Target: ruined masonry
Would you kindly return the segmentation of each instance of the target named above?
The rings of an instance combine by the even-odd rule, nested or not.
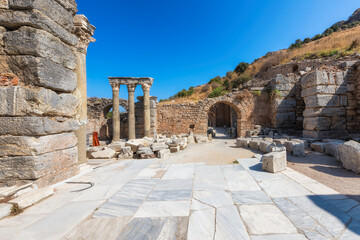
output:
[[[9,0],[2,0],[0,4],[0,147],[0,186],[29,182],[35,182],[40,187],[49,185],[66,179],[78,173],[78,157],[80,162],[86,160],[86,122],[87,118],[86,99],[86,52],[89,43],[95,41],[92,37],[95,29],[83,15],[76,15],[77,7],[75,0],[35,0],[31,1]]]

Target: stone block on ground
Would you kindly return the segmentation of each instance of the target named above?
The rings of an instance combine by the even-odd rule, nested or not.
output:
[[[286,146],[286,151],[291,152],[293,151],[293,142],[291,141],[285,141],[284,144],[285,148]]]
[[[150,147],[142,147],[138,149],[137,154],[141,157],[139,158],[144,159],[155,158],[155,154],[154,153],[151,149]]]
[[[282,138],[280,139],[274,139],[273,142],[277,145],[284,145],[287,140],[287,139]]]
[[[159,151],[164,149],[168,149],[169,147],[168,145],[161,143],[155,143],[151,145],[151,148],[154,152]]]
[[[351,140],[345,143],[340,145],[338,148],[339,154],[339,158],[345,168],[352,171],[356,173],[360,173],[360,143]]]
[[[17,198],[10,200],[9,203],[17,205],[20,209],[23,209],[28,207],[48,197],[54,193],[54,188],[52,187],[45,187],[47,188],[43,188],[32,191],[25,194]]]
[[[280,172],[281,171],[286,170],[287,164],[287,158],[286,151],[282,151],[284,152],[274,152],[266,154],[262,157],[262,169],[269,172],[274,173]]]
[[[170,156],[171,154],[170,149],[161,149],[163,150],[159,150],[157,153],[157,157],[160,158],[166,158]]]
[[[180,145],[180,150],[185,150],[187,146],[187,143],[180,143],[179,147]]]
[[[279,152],[286,151],[286,147],[283,145],[276,145],[274,146],[270,146],[270,152]]]
[[[191,144],[195,143],[195,139],[194,136],[189,136],[188,139],[188,143]]]
[[[260,141],[259,146],[259,150],[263,152],[264,153],[270,153],[271,151],[271,147],[276,145],[275,143],[266,141]]]
[[[305,155],[305,143],[303,142],[293,141],[292,144],[293,145],[292,148],[292,152],[294,156],[304,157]]]
[[[325,153],[328,155],[333,156],[338,160],[340,161],[339,156],[339,151],[338,149],[340,145],[345,143],[345,141],[339,140],[332,142],[325,142]]]
[[[135,140],[130,140],[125,143],[125,146],[127,146],[131,147],[131,151],[133,152],[137,152],[138,148],[142,146],[145,146],[144,141],[140,139],[133,139]]]
[[[130,146],[125,146],[127,147],[123,147],[120,154],[118,156],[119,159],[129,159],[133,158],[133,152]]]
[[[207,136],[195,135],[194,138],[195,138],[195,142],[198,143],[207,143],[208,141],[208,137]]]
[[[116,152],[121,152],[122,148],[125,147],[125,142],[119,141],[115,142],[113,142],[107,146],[109,148],[115,151]]]
[[[170,151],[171,153],[175,153],[180,151],[180,146],[176,146],[178,147],[170,147]]]
[[[107,147],[104,147],[98,151],[91,153],[91,158],[94,159],[110,159],[115,157],[116,153],[114,150]]]
[[[249,143],[249,147],[254,150],[259,150],[260,141],[258,140],[250,140]]]
[[[312,143],[311,146],[312,149],[317,152],[324,153],[325,151],[325,147],[326,143],[320,142],[314,142],[316,143]]]
[[[238,138],[236,141],[236,145],[237,147],[248,148],[249,146],[249,139],[243,138]]]
[[[11,213],[11,212],[13,205],[11,204],[5,203],[1,203],[0,206],[0,220],[5,217],[9,216]]]

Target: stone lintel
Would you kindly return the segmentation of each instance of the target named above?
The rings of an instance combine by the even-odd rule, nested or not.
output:
[[[77,46],[80,52],[82,52],[86,54],[88,46],[90,42],[95,42],[96,40],[92,37],[94,34],[95,28],[96,30],[95,26],[91,25],[85,15],[75,15],[74,20],[75,33],[79,38],[78,46]]]
[[[148,84],[151,86],[153,83],[154,79],[149,77],[109,77],[109,83],[112,84],[128,85],[131,84],[137,84],[139,85]]]

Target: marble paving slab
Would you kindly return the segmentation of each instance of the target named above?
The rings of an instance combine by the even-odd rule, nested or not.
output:
[[[273,203],[271,199],[262,191],[241,191],[237,192],[233,192],[231,193],[235,204],[244,205],[261,204],[265,204],[269,203],[269,204]]]
[[[148,195],[147,201],[177,201],[186,200],[190,201],[191,200],[192,190],[159,190],[155,191],[152,191],[149,196]]]
[[[217,191],[211,190],[213,191],[194,191],[193,194],[193,199],[197,200],[202,203],[216,208],[234,205],[232,198],[230,193],[223,191]]]
[[[154,191],[165,190],[192,190],[193,184],[193,179],[191,178],[189,179],[171,179],[165,180],[161,179],[156,186],[155,185]]]
[[[265,181],[259,182],[259,184],[269,197],[273,198],[286,197],[299,196],[303,196],[312,195],[311,193],[299,184],[292,180],[288,179],[283,179],[281,180],[277,180]]]
[[[163,179],[185,179],[194,178],[195,168],[195,166],[190,165],[188,166],[170,166],[167,171],[162,178]]]
[[[250,240],[250,239],[245,226],[239,215],[239,214],[235,206],[227,206],[229,207],[224,207],[216,209],[216,225],[215,240]]]
[[[214,179],[195,179],[194,181],[194,185],[193,189],[196,190],[228,190],[228,187],[224,178],[220,178],[218,179],[212,178]]]
[[[285,215],[274,205],[243,205],[239,207],[241,216],[245,223],[248,229],[250,234],[254,235],[269,234],[296,233],[297,233],[297,229],[295,227]]]
[[[135,213],[134,218],[146,218],[163,217],[184,216],[189,216],[190,210],[190,201],[159,201],[157,202],[144,202],[137,212]]]
[[[225,176],[227,186],[229,191],[260,191],[261,189],[257,183],[254,179],[248,172],[244,171],[235,171],[233,172],[228,172]]]
[[[189,225],[187,235],[187,240],[212,240],[214,239],[215,229],[215,209],[205,209],[207,210],[202,210],[193,212],[190,217],[189,220]]]
[[[304,235],[300,234],[271,234],[273,235],[269,235],[251,236],[251,239],[253,240],[307,240],[307,239]]]
[[[196,169],[195,174],[195,178],[198,179],[206,179],[213,178],[217,179],[220,178],[224,178],[223,172],[222,172],[220,167],[218,166],[197,166]]]

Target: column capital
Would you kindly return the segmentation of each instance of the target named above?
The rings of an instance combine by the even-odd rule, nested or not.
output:
[[[150,91],[151,85],[147,83],[143,83],[141,84],[143,91]]]
[[[79,41],[76,47],[77,47],[78,51],[83,53],[85,54],[87,53],[87,49],[90,42],[95,42],[96,40],[92,37],[96,28],[92,25],[89,22],[87,18],[83,15],[75,15],[74,20],[74,32],[79,39]]]
[[[120,84],[116,83],[110,83],[111,86],[113,91],[119,91],[120,88]]]
[[[134,92],[136,88],[137,84],[127,84],[128,92]]]

